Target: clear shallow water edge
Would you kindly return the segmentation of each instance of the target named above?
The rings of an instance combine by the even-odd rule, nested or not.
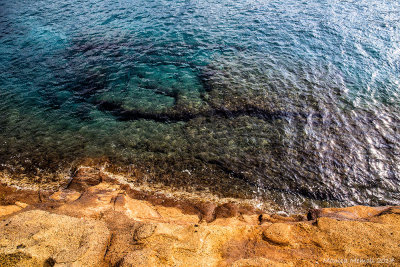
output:
[[[159,183],[192,191],[207,189],[223,196],[263,199],[274,202],[286,209],[312,205],[399,204],[400,129],[399,122],[400,22],[397,15],[400,11],[400,4],[393,1],[150,1],[75,1],[66,2],[50,1],[0,1],[0,168],[16,177],[23,175],[29,179],[60,180],[57,174],[74,167],[87,158],[103,158],[112,165],[128,172],[134,169],[143,174],[139,179],[146,183]]]

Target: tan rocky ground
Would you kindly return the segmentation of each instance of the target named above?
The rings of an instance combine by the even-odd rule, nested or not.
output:
[[[55,192],[24,191],[5,186],[0,187],[0,262],[0,266],[219,266],[293,266],[336,265],[343,263],[353,266],[369,265],[400,266],[400,207],[370,207],[362,206],[311,210],[308,214],[286,217],[275,214],[263,214],[254,209],[234,203],[217,204],[205,201],[185,201],[145,194],[134,190],[92,168],[81,168],[66,189]]]

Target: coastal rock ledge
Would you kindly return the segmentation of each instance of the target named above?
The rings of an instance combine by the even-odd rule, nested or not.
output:
[[[98,180],[83,175],[75,177],[68,187],[57,192],[39,192],[18,190],[4,185],[0,187],[3,196],[0,201],[0,266],[310,266],[318,264],[333,266],[340,264],[359,265],[373,265],[400,266],[400,207],[391,206],[379,207],[358,206],[345,208],[331,208],[311,210],[306,214],[287,217],[275,214],[263,214],[256,210],[246,211],[236,203],[217,204],[208,202],[188,203],[142,195],[128,187],[102,174]]]

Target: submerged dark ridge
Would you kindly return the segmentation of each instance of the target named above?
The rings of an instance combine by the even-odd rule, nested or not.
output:
[[[254,117],[270,122],[279,119],[293,119],[298,118],[305,119],[310,115],[302,112],[278,111],[270,111],[254,107],[246,107],[236,110],[231,110],[222,108],[196,112],[182,112],[175,110],[157,113],[153,113],[137,110],[128,110],[123,108],[121,104],[108,101],[101,101],[96,105],[100,110],[109,112],[119,120],[122,121],[138,120],[142,119],[165,123],[174,122],[186,122],[199,117],[221,117],[229,119],[245,116]],[[314,118],[322,118],[322,114],[309,114]]]

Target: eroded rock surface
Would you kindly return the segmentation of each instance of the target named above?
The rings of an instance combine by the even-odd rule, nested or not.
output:
[[[99,175],[87,169],[77,178],[90,181],[90,183],[76,181],[83,186],[58,191],[36,203],[27,204],[16,201],[0,207],[0,266],[203,266],[309,266],[317,264],[334,265],[339,260],[346,260],[350,263],[371,262],[376,263],[380,260],[389,265],[397,267],[400,262],[400,207],[395,206],[377,207],[357,206],[345,208],[331,208],[310,210],[308,214],[290,215],[266,214],[256,210],[246,210],[238,204],[232,202],[221,204],[204,201],[197,203],[181,202],[158,196],[143,198],[143,194],[134,193],[132,188],[104,178],[88,177]]]
[[[110,237],[110,233],[104,222],[84,219],[79,219],[67,216],[54,214],[45,211],[37,210],[32,210],[18,214],[0,222],[0,265],[5,265],[34,266],[40,265],[42,266],[58,264],[61,266],[96,266],[102,263],[107,246]]]

